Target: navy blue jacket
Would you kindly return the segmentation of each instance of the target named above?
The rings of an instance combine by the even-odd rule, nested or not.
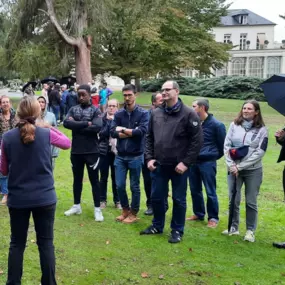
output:
[[[202,124],[203,133],[204,141],[203,145],[198,157],[198,161],[208,161],[217,160],[221,158],[223,156],[224,152],[224,143],[226,135],[226,130],[225,125],[216,119],[214,118],[212,114],[209,114],[205,121]]]
[[[145,136],[147,132],[149,119],[149,112],[146,110],[136,105],[133,111],[130,113],[124,108],[120,109],[115,115],[111,125],[110,133],[113,138],[118,138],[117,144],[118,156],[138,156],[144,154],[145,140]],[[129,129],[133,129],[132,136],[133,137],[122,139],[119,138],[119,134],[116,130],[117,125],[118,126],[124,127]]]

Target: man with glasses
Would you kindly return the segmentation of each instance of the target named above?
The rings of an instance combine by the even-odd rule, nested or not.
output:
[[[100,110],[91,104],[91,93],[90,86],[86,84],[78,86],[78,98],[79,104],[71,108],[68,112],[63,124],[65,128],[72,130],[72,138],[71,159],[73,175],[73,187],[74,205],[69,210],[65,212],[66,216],[77,214],[77,215],[82,213],[81,204],[80,205],[81,199],[83,178],[85,165],[86,165],[90,182],[92,187],[93,200],[95,207],[94,211],[95,221],[102,222],[104,219],[100,207],[100,191],[98,175],[99,155],[98,134],[102,127],[102,119]]]
[[[136,105],[136,91],[135,86],[131,84],[127,84],[122,88],[124,99],[125,107],[119,110],[115,115],[111,125],[111,136],[117,139],[117,148],[118,154],[115,159],[115,170],[116,184],[122,208],[122,214],[116,218],[116,220],[127,224],[135,223],[138,219],[137,216],[140,206],[140,174],[142,166],[145,141],[145,136],[147,129],[149,118],[148,112],[142,108]],[[130,206],[126,189],[126,180],[128,170],[130,175],[130,186],[132,194],[131,204]]]
[[[145,156],[149,169],[152,173],[153,181],[153,187],[151,197],[154,215],[152,225],[139,233],[145,235],[161,234],[164,228],[165,220],[166,205],[165,201],[168,195],[168,182],[171,181],[172,185],[173,211],[171,225],[171,235],[169,239],[169,243],[177,243],[181,241],[184,231],[186,208],[186,200],[188,169],[189,166],[196,163],[197,156],[202,146],[203,138],[200,121],[196,113],[190,108],[183,104],[182,100],[178,98],[179,92],[179,85],[174,81],[168,81],[163,84],[161,92],[164,100],[163,105],[152,112],[149,124],[149,129],[146,138],[146,147]]]

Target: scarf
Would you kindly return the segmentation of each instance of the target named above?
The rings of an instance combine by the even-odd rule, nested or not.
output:
[[[253,124],[253,120],[249,121],[244,120],[243,119],[242,126],[245,130],[247,132],[252,128]]]
[[[179,111],[180,111],[182,103],[180,99],[178,99],[178,101],[175,105],[171,107],[167,107],[165,104],[163,107],[165,112],[170,115],[173,113],[175,113]]]

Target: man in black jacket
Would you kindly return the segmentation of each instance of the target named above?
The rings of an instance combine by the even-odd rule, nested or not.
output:
[[[96,221],[103,221],[103,216],[100,207],[100,190],[98,176],[99,155],[98,134],[100,132],[102,125],[101,111],[91,104],[91,91],[89,85],[81,85],[78,89],[78,100],[80,104],[75,106],[70,109],[63,123],[64,127],[72,130],[72,139],[71,160],[74,180],[73,185],[74,205],[64,214],[68,216],[75,214],[81,214],[82,212],[80,203],[81,201],[82,185],[85,165],[87,166],[88,174],[92,187],[93,200],[95,206],[94,215]]]
[[[158,234],[163,232],[165,220],[165,201],[168,195],[168,183],[170,179],[172,183],[173,211],[171,226],[171,236],[168,241],[171,243],[176,243],[180,242],[184,232],[186,209],[187,175],[187,170],[189,166],[195,163],[203,142],[202,130],[200,121],[195,111],[184,105],[178,97],[179,93],[179,85],[174,81],[168,81],[163,84],[161,91],[165,102],[161,107],[156,109],[152,112],[149,124],[149,130],[146,139],[146,143],[145,158],[148,163],[148,167],[153,176],[153,187],[151,197],[153,208],[154,218],[151,226],[140,233],[143,234]]]

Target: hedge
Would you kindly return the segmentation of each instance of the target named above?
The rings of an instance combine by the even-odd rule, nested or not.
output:
[[[184,95],[203,97],[238,99],[244,100],[251,99],[255,99],[259,101],[266,101],[262,90],[259,86],[264,80],[264,79],[252,77],[223,76],[221,77],[217,77],[204,79],[196,78],[182,78],[184,77],[172,78],[172,79],[177,81],[180,87],[180,93]],[[142,89],[147,92],[155,92],[160,90],[162,85],[166,81],[165,77],[164,79],[158,79],[147,81],[142,82]]]

